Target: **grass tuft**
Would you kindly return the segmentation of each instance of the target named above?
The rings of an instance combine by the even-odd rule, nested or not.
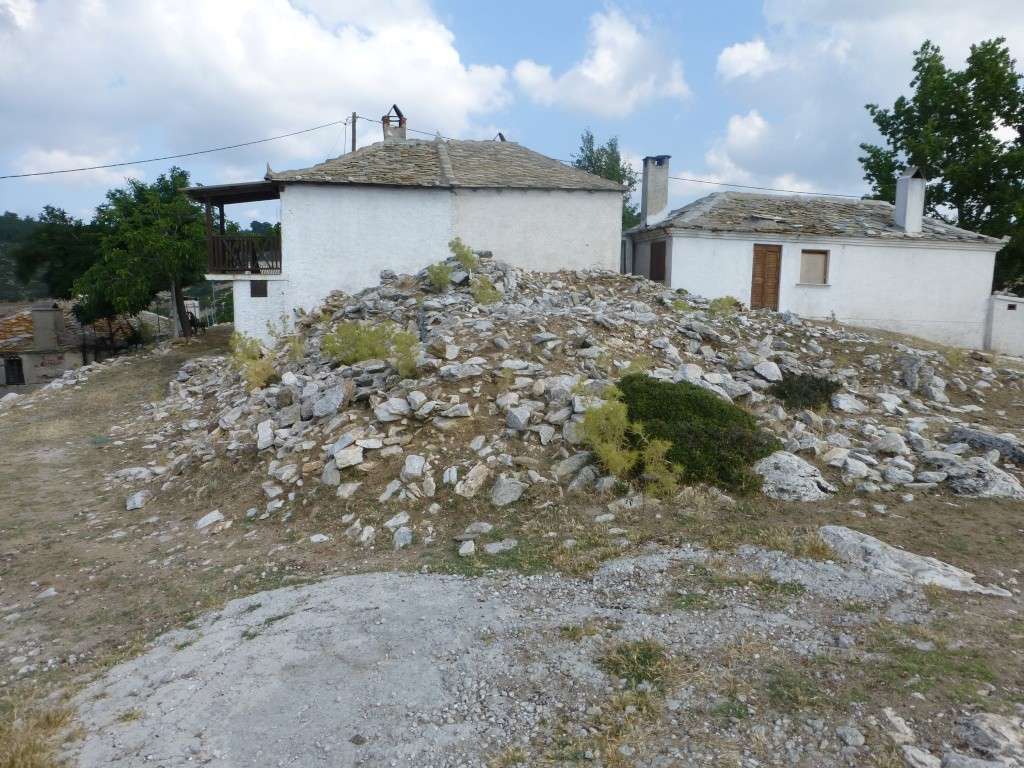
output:
[[[618,679],[624,679],[630,687],[636,688],[645,682],[658,691],[664,691],[672,676],[672,659],[664,645],[652,639],[622,642],[608,649],[598,660],[598,666],[606,673]]]
[[[230,355],[229,359],[233,367],[240,372],[249,390],[260,389],[275,381],[279,380],[279,376],[270,358],[264,356],[264,349],[258,340],[235,331],[229,341]]]
[[[73,714],[71,709],[64,707],[50,707],[24,706],[7,700],[0,721],[0,768],[56,768],[63,764],[58,755],[55,742],[72,721]]]
[[[708,312],[714,316],[725,317],[733,315],[743,310],[743,303],[738,299],[728,295],[714,299],[709,303]]]

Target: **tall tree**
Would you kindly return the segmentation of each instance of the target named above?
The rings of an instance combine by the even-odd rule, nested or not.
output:
[[[205,263],[205,225],[201,207],[188,199],[181,191],[189,182],[188,172],[173,166],[151,184],[129,179],[127,187],[108,191],[106,201],[97,209],[96,222],[103,226],[102,257],[76,284],[76,288],[98,307],[110,305],[120,313],[133,314],[145,308],[158,291],[170,289],[183,334],[191,334],[184,306],[183,287],[202,279]]]
[[[932,215],[963,228],[997,237],[1010,236],[1011,240],[997,255],[995,281],[997,288],[1024,281],[1024,83],[1002,37],[973,45],[963,70],[948,68],[939,47],[927,40],[915,53],[914,76],[910,84],[913,95],[899,97],[890,109],[871,104],[866,107],[885,142],[884,146],[862,143],[863,156],[859,157],[874,198],[894,202],[897,177],[905,165],[917,165],[930,180],[927,191],[927,209]]]
[[[47,286],[52,297],[61,298],[72,298],[74,294],[74,282],[86,272],[100,257],[101,228],[94,224],[87,224],[71,216],[60,208],[46,206],[27,235],[14,247],[13,254],[16,265],[16,276],[20,282],[27,283],[34,278],[42,280]]]
[[[602,145],[597,145],[593,134],[589,128],[582,133],[579,152],[572,157],[572,164],[576,167],[591,173],[622,184],[628,191],[623,200],[622,225],[624,230],[639,224],[640,218],[639,207],[630,201],[629,196],[637,187],[640,179],[636,170],[622,160],[617,137],[610,138]]]

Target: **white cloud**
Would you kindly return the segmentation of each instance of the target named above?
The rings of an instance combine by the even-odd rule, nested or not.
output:
[[[730,148],[743,150],[755,147],[764,136],[768,129],[768,124],[756,109],[752,109],[745,115],[734,115],[729,118],[726,136],[726,145]]]
[[[717,62],[717,70],[719,75],[728,80],[744,77],[755,79],[778,67],[779,63],[762,39],[756,38],[748,42],[731,45],[720,52]]]
[[[856,3],[827,0],[765,0],[763,30],[747,41],[725,48],[718,57],[718,72],[731,97],[743,107],[708,144],[704,170],[694,172],[697,176],[782,188],[856,194],[866,190],[859,161],[859,143],[881,141],[863,104],[891,105],[898,96],[911,93],[913,53],[928,38],[940,46],[949,66],[961,69],[971,44],[1003,35],[1020,71],[1024,57],[1024,8],[1018,0],[982,0],[974,4],[955,0],[861,0]],[[768,115],[770,125],[759,134],[750,114]],[[1001,127],[994,135],[1005,142],[1010,133]]]
[[[457,136],[508,102],[507,73],[503,67],[464,63],[451,31],[434,17],[424,2],[405,0],[333,4],[320,0],[220,0],[148,0],[142,4],[97,0],[72,3],[0,0],[0,98],[5,116],[18,116],[0,121],[0,146],[10,162],[38,162],[55,156],[124,158],[129,147],[144,146],[154,154],[174,153],[274,135],[347,117],[352,110],[376,119],[395,102],[407,113],[410,127]],[[266,159],[279,169],[322,160],[333,147],[340,153],[341,126],[206,159],[204,183],[216,182],[220,162],[249,168],[249,178],[261,177]],[[380,128],[361,121],[359,128],[360,144],[379,139]]]
[[[34,5],[33,0],[0,0],[0,29],[6,26],[13,28],[23,28],[32,23],[34,16]]]
[[[102,155],[76,154],[59,149],[44,150],[36,148],[22,153],[14,163],[18,173],[35,173],[74,168],[87,168],[123,160],[109,153]],[[68,174],[30,177],[30,181],[51,183],[58,178],[69,184],[82,185],[93,185],[100,184],[108,186],[121,185],[128,178],[142,179],[146,176],[142,169],[134,166],[122,166],[115,168],[105,168]]]
[[[624,117],[639,107],[658,99],[686,99],[691,93],[683,74],[682,63],[661,50],[651,30],[637,25],[614,8],[590,17],[589,47],[584,58],[560,75],[554,77],[551,67],[528,59],[520,60],[514,68],[514,78],[521,89],[535,102],[545,105],[557,104],[608,117]]]

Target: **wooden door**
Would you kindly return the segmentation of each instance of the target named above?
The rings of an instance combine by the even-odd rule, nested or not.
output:
[[[755,244],[753,252],[753,262],[750,309],[769,308],[777,311],[779,304],[779,293],[782,246],[778,245],[771,245]]]
[[[20,385],[25,383],[22,361],[20,357],[4,358],[5,380],[6,385]]]
[[[649,276],[652,281],[664,282],[666,277],[666,243],[663,239],[658,241],[652,241],[650,247],[650,263]]]

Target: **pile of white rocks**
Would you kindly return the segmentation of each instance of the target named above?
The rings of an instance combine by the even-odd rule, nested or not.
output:
[[[189,468],[223,455],[263,466],[265,503],[247,512],[252,519],[287,518],[296,502],[312,492],[436,510],[453,497],[488,499],[496,507],[529,501],[538,505],[570,493],[610,491],[617,481],[603,473],[583,444],[581,423],[586,410],[600,404],[603,391],[631,364],[662,380],[691,382],[750,410],[782,440],[785,449],[757,464],[767,496],[790,500],[821,500],[845,484],[860,494],[945,492],[970,496],[1024,498],[1019,478],[1024,449],[1014,434],[998,434],[977,423],[990,392],[1022,389],[1024,374],[971,361],[957,370],[939,353],[881,341],[861,329],[803,322],[792,315],[761,311],[713,315],[707,301],[668,290],[645,279],[599,271],[527,273],[483,256],[477,271],[494,282],[502,299],[486,306],[473,300],[469,275],[455,264],[449,291],[433,293],[425,276],[382,275],[381,285],[352,296],[334,293],[317,312],[299,317],[295,326],[305,345],[297,360],[284,344],[272,354],[281,380],[251,392],[222,355],[194,359],[181,366],[164,401],[150,405],[145,420],[115,428],[111,436],[141,435],[155,455],[146,467],[129,468],[117,481],[169,483]],[[415,377],[401,377],[393,360],[375,359],[342,366],[321,352],[323,337],[341,322],[390,323],[415,334],[421,341]],[[826,376],[841,384],[828,412],[787,412],[770,390],[785,374]],[[353,516],[348,535],[366,544],[376,535]],[[399,524],[392,531],[395,547],[411,541],[407,525]]]

